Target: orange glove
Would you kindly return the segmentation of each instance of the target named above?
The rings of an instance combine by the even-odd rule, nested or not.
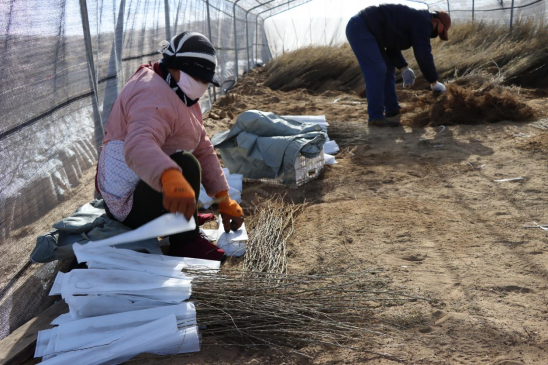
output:
[[[178,170],[172,169],[168,169],[162,173],[161,179],[163,195],[163,206],[172,213],[178,212],[182,213],[189,221],[196,211],[196,200],[194,191],[188,182]]]
[[[237,202],[231,199],[227,191],[223,191],[216,194],[215,197],[217,199],[219,210],[221,214],[222,221],[224,229],[227,234],[231,229],[234,231],[238,230],[244,222],[243,213],[242,209]]]

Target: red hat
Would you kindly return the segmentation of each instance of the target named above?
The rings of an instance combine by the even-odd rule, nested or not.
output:
[[[439,38],[447,42],[448,38],[448,31],[451,26],[451,20],[450,15],[445,12],[441,11],[437,11],[439,12],[434,13],[434,18],[437,18],[443,25],[443,31],[439,33]]]

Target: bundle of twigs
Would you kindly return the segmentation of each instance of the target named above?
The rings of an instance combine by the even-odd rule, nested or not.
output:
[[[365,270],[360,272],[318,275],[295,275],[266,273],[230,272],[194,276],[191,300],[196,304],[198,324],[201,326],[204,343],[218,343],[248,346],[266,345],[271,348],[296,351],[309,345],[327,345],[365,350],[363,340],[369,336],[385,336],[386,327],[377,317],[376,312],[380,311],[387,303],[394,305],[405,301],[421,299],[388,289],[388,279],[383,276],[381,270]]]
[[[256,213],[250,222],[252,227],[246,247],[246,253],[243,265],[243,269],[250,272],[287,273],[287,242],[293,233],[294,229],[294,221],[296,216],[303,206],[285,202],[283,196],[278,195],[270,199],[259,200],[255,205],[255,209]]]

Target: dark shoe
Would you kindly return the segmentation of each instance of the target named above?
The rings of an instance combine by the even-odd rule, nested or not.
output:
[[[383,119],[373,120],[369,120],[368,123],[370,126],[381,127],[397,127],[401,126],[400,122],[399,121],[391,120],[384,118]]]
[[[397,110],[390,112],[386,112],[385,114],[386,118],[388,118],[396,116],[400,114],[400,109],[397,109]]]
[[[208,222],[215,221],[216,219],[215,215],[211,213],[201,214],[203,213],[197,213],[197,218],[198,216],[197,222],[198,226],[201,226]]]
[[[185,257],[192,258],[214,260],[224,262],[226,259],[225,251],[219,248],[202,235],[200,235],[193,240],[182,243],[170,243],[169,256]]]

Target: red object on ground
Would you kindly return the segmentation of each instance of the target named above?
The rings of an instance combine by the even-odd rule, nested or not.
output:
[[[219,248],[200,234],[197,238],[189,242],[181,243],[170,243],[169,254],[171,256],[195,258],[213,260],[224,262],[226,259],[225,251]]]
[[[215,215],[211,213],[207,213],[203,214],[201,213],[197,213],[197,218],[198,216],[197,222],[198,226],[201,226],[208,222],[215,221],[216,219]]]

